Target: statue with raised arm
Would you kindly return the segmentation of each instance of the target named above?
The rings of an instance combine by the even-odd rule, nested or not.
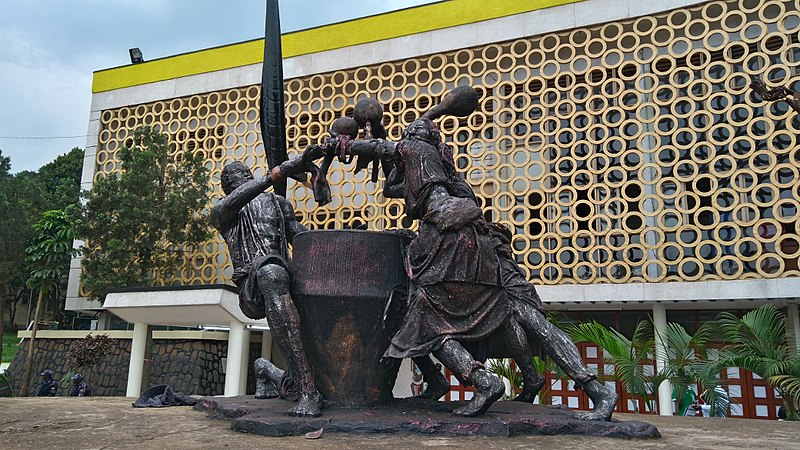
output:
[[[408,310],[402,325],[384,356],[394,358],[411,357],[418,361],[431,352],[464,383],[476,385],[476,395],[466,407],[453,413],[465,415],[480,415],[501,395],[496,377],[488,373],[465,347],[471,342],[479,342],[497,331],[501,333],[523,372],[525,386],[518,400],[532,401],[542,386],[542,378],[532,365],[528,339],[533,340],[583,389],[594,402],[594,410],[575,414],[577,418],[588,420],[609,420],[618,398],[615,392],[596,380],[596,376],[586,369],[574,344],[563,332],[546,320],[535,287],[527,281],[514,259],[510,248],[511,232],[502,225],[486,221],[471,188],[456,173],[451,148],[442,142],[440,132],[431,120],[447,112],[462,116],[477,104],[477,94],[470,87],[460,87],[444,98],[441,104],[410,124],[397,144],[382,139],[353,142],[350,151],[356,155],[368,155],[396,162],[383,187],[386,197],[404,198],[406,215],[419,221],[419,236],[409,245],[407,263],[412,289]]]
[[[798,114],[800,114],[800,94],[787,87],[779,86],[770,88],[762,81],[755,77],[754,76],[750,84],[750,88],[760,96],[764,101],[771,102],[784,102]]]
[[[289,366],[278,386],[283,397],[295,397],[298,403],[287,412],[295,416],[317,416],[321,414],[322,398],[316,388],[313,375],[305,354],[300,334],[300,319],[290,293],[290,272],[288,246],[294,236],[307,229],[295,219],[293,208],[284,198],[265,190],[288,176],[304,173],[314,159],[323,155],[324,150],[314,145],[298,157],[272,168],[266,176],[255,179],[247,165],[235,161],[223,168],[221,178],[222,189],[226,195],[211,210],[211,222],[224,238],[234,270],[233,281],[239,289],[240,308],[244,314],[253,319],[267,318],[274,339],[286,358]],[[268,396],[265,378],[260,376],[256,396],[264,398]]]

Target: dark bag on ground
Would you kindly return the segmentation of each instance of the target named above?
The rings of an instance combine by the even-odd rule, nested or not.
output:
[[[138,399],[131,406],[141,408],[150,407],[185,406],[193,406],[197,403],[195,399],[180,392],[176,392],[166,384],[152,386],[144,391]]]

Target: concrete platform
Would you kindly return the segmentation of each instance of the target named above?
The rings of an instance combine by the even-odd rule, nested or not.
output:
[[[662,437],[659,431],[654,425],[641,421],[585,421],[573,419],[570,409],[541,406],[509,401],[497,402],[482,416],[471,418],[453,416],[450,412],[462,404],[418,399],[398,399],[387,405],[373,408],[326,408],[320,418],[300,418],[287,416],[286,411],[294,404],[280,399],[255,400],[252,396],[232,397],[203,397],[194,409],[208,412],[212,417],[230,421],[232,430],[268,436],[290,436],[301,435],[322,429],[325,433],[390,434],[421,434],[443,436],[505,436],[569,434],[621,438],[653,439]]]

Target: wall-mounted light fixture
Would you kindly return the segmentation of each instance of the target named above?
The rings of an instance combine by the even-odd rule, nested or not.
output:
[[[136,64],[144,62],[143,56],[141,50],[138,48],[131,48],[130,50],[129,48],[130,59],[132,64]]]

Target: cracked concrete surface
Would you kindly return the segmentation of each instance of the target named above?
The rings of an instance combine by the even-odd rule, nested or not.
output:
[[[132,398],[112,397],[98,397],[80,398],[57,397],[53,398],[0,398],[0,449],[131,449],[166,448],[170,450],[192,449],[257,448],[303,449],[312,447],[325,448],[448,448],[489,450],[493,449],[536,448],[540,450],[563,450],[569,448],[611,448],[615,450],[692,448],[696,449],[800,449],[800,423],[754,420],[618,415],[622,420],[644,420],[657,425],[663,436],[660,440],[627,440],[578,436],[524,436],[507,438],[479,437],[442,437],[418,435],[364,435],[325,433],[317,440],[309,440],[301,436],[274,438],[229,431],[229,421],[209,419],[206,414],[187,407],[175,407],[156,409],[138,409],[131,406]]]

